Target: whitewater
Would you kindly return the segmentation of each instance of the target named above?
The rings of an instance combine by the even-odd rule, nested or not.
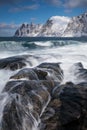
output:
[[[60,62],[61,64],[61,66],[64,71],[64,82],[69,81],[78,82],[73,79],[73,76],[69,70],[71,66],[75,63],[80,62],[84,65],[85,68],[87,68],[87,43],[86,39],[84,40],[61,40],[57,39],[44,41],[42,38],[42,41],[36,40],[28,41],[24,40],[18,41],[0,41],[0,59],[5,58],[13,56],[22,55],[32,55],[31,59],[30,60],[32,65],[28,67],[33,67],[39,65],[40,63],[47,62],[51,62],[51,63],[55,62]],[[7,82],[8,79],[11,75],[11,73],[15,73],[16,72],[11,72],[7,70],[1,70],[0,71],[0,82],[1,84],[5,84],[5,80]],[[33,56],[38,56],[41,58],[37,59]],[[4,75],[5,71],[6,71],[7,75]]]
[[[72,82],[76,84],[84,81],[80,80],[82,79],[77,79],[75,76],[74,70],[75,72],[77,68],[73,67],[73,64],[78,63],[82,63],[85,69],[86,68],[87,70],[87,40],[86,38],[80,39],[79,38],[75,39],[54,39],[56,38],[50,39],[46,38],[42,39],[36,38],[36,40],[32,38],[28,40],[28,37],[26,41],[26,39],[22,39],[22,38],[19,40],[15,38],[11,40],[11,38],[7,40],[8,39],[1,38],[0,41],[0,60],[4,58],[12,57],[17,56],[25,56],[29,55],[30,56],[27,60],[26,65],[27,66],[23,68],[32,68],[37,66],[41,64],[42,63],[59,63],[62,70],[63,70],[64,74],[63,81],[60,83],[63,84],[67,82]],[[0,102],[1,106],[0,113],[0,125],[1,123],[2,117],[3,115],[3,111],[5,106],[8,102],[10,99],[10,98],[7,92],[2,93],[3,90],[8,81],[13,81],[13,79],[9,79],[9,78],[17,73],[20,69],[14,71],[6,69],[1,69],[0,72]],[[29,102],[30,117],[34,123],[32,128],[29,129],[32,130],[39,130],[38,125],[40,122],[40,116],[43,114],[51,98],[48,91],[46,90],[47,89],[42,87],[43,92],[46,93],[47,93],[47,98],[45,102],[43,101],[43,97],[39,94],[37,90],[33,91],[33,90],[31,91],[32,95],[34,95],[38,97],[41,104],[44,103],[44,105],[42,105],[42,109],[39,117],[38,113],[37,115],[37,112],[35,118],[32,113],[33,109],[34,106],[30,103]],[[24,130],[26,129],[26,125],[24,122],[26,122],[24,119],[23,123]],[[20,101],[16,101],[20,104],[21,107],[21,97],[19,96]],[[29,80],[26,78],[21,78],[21,80]],[[14,100],[16,97],[16,95],[14,95]],[[20,85],[20,82],[19,84],[16,85]],[[37,116],[38,118],[38,119],[36,118]],[[15,81],[17,81],[16,79]],[[1,128],[1,124],[0,126]]]

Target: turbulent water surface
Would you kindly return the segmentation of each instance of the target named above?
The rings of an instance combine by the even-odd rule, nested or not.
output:
[[[85,38],[72,38],[74,39],[66,38],[28,38],[0,38],[0,59],[9,57],[13,56],[22,55],[31,55],[31,56],[29,60],[31,64],[29,65],[28,63],[27,67],[34,67],[44,62],[49,62],[53,63],[60,62],[60,65],[62,69],[64,72],[64,78],[62,82],[63,83],[65,83],[67,81],[71,81],[75,83],[79,83],[80,81],[75,79],[75,77],[73,74],[74,68],[71,66],[75,63],[80,62],[85,66],[83,67],[87,68],[87,39]],[[0,99],[4,99],[0,101],[1,106],[3,106],[0,109],[0,122],[2,117],[2,112],[5,105],[8,101],[8,95],[7,93],[3,93],[2,95],[2,91],[5,85],[11,76],[17,72],[17,71],[18,70],[14,71],[2,69],[0,71]],[[33,129],[31,130],[36,130],[37,125],[37,121],[35,125]],[[50,99],[50,97],[48,97],[48,99],[47,104]],[[46,106],[44,106],[42,112],[43,112]]]
[[[31,67],[35,66],[43,62],[61,62],[61,66],[64,71],[64,82],[67,81],[74,81],[73,77],[72,76],[69,71],[69,70],[72,65],[73,64],[77,62],[82,62],[85,67],[87,68],[87,39],[85,38],[72,38],[74,39],[66,38],[35,38],[1,38],[0,41],[0,58],[4,58],[17,55],[25,55],[27,54],[35,56],[39,56],[40,58],[41,59],[37,59],[34,57],[31,58],[32,65]],[[2,81],[7,81],[9,76],[11,75],[11,72],[7,71],[7,75],[4,75],[4,70],[1,70],[0,73],[0,78],[2,86],[6,83]]]

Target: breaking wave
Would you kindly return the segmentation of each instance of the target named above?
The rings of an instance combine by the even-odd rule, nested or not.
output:
[[[75,44],[80,44],[79,40],[78,42],[76,41],[64,41],[60,40],[62,41],[54,40],[56,41],[40,41],[42,42],[38,41],[33,42],[23,41],[18,42],[14,41],[1,41],[0,44],[0,51],[6,51],[4,50],[8,51],[6,50],[11,51],[19,51],[22,50],[20,51],[27,50],[42,49],[47,49],[45,48],[49,49],[47,48],[53,48],[63,46]]]
[[[6,40],[0,41],[0,59],[1,66],[0,73],[0,102],[1,106],[0,113],[0,130],[7,130],[7,124],[6,124],[8,121],[8,130],[9,130],[10,126],[14,129],[10,129],[12,130],[19,130],[19,126],[21,130],[39,130],[39,127],[43,128],[43,125],[41,121],[42,115],[44,115],[45,110],[51,99],[51,98],[50,92],[52,88],[51,86],[49,90],[49,85],[53,86],[54,85],[53,80],[55,80],[55,85],[61,81],[61,84],[65,84],[67,82],[72,82],[76,84],[87,80],[87,69],[83,69],[87,67],[87,41],[73,40],[53,40],[42,41],[38,40],[27,41],[25,40],[18,41],[16,40],[12,41]],[[55,113],[54,109],[49,109],[52,107],[48,107],[49,111],[48,111],[46,116],[49,116],[47,117],[43,117],[44,119],[53,116]],[[53,92],[55,92],[58,86],[55,86],[55,88]],[[41,85],[42,80],[44,79],[43,85]],[[15,120],[15,125],[11,125]],[[54,67],[54,63],[59,63],[57,64]],[[45,82],[48,81],[46,80],[51,81],[52,78],[52,82]],[[56,66],[60,66],[57,70]],[[6,58],[8,56],[7,60],[2,58]],[[51,65],[49,68],[49,63],[51,63]],[[14,56],[16,57],[9,57],[11,56],[15,55]],[[42,62],[42,68],[41,68],[40,67]],[[39,83],[39,77],[41,81]],[[59,101],[58,99],[58,103],[61,104]],[[42,69],[40,71],[39,68]],[[54,101],[54,105],[56,105],[55,103]],[[70,114],[71,116],[71,112],[70,110]],[[82,66],[83,64],[84,68]],[[52,114],[49,113],[52,112]],[[15,69],[12,68],[17,68]],[[55,72],[57,71],[58,73]],[[48,71],[48,76],[47,74]]]

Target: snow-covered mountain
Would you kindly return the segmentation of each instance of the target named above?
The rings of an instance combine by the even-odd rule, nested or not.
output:
[[[59,16],[54,16],[49,19],[47,21],[42,27],[41,32],[40,30],[39,36],[53,36],[56,37],[54,36],[60,37],[63,33],[66,28],[68,21],[69,23],[70,18],[68,17],[61,16],[63,17]]]
[[[61,36],[63,33],[66,27],[68,22],[69,22],[70,18],[69,17],[59,16],[54,16],[52,17],[46,21],[46,23],[42,25],[43,24],[32,24],[34,23],[28,24],[22,24],[22,26],[15,32],[15,36],[20,37],[26,37],[24,36],[30,37],[34,37],[41,36],[45,37],[45,36],[49,37],[54,36]]]
[[[22,26],[15,32],[15,36],[20,37],[74,37],[87,36],[87,13],[86,13],[82,14],[82,15],[71,18],[62,16],[53,16],[47,20],[45,24],[32,24],[34,23],[28,24],[22,24]]]
[[[68,37],[74,37],[87,36],[87,13],[85,13],[76,17],[73,17],[68,24],[66,29],[65,30],[63,35],[61,36]]]
[[[42,26],[41,24],[36,24],[30,23],[32,24],[22,24],[20,28],[15,32],[15,36],[20,37],[32,37],[33,36],[34,37],[38,35],[40,30],[41,30]]]

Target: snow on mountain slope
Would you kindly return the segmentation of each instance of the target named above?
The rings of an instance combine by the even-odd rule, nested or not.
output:
[[[53,16],[46,21],[46,23],[42,25],[43,24],[22,24],[22,26],[16,31],[15,36],[20,37],[18,36],[23,37],[40,37],[38,36],[43,37],[74,37],[87,36],[87,13],[85,13],[83,14],[72,18],[61,16]]]
[[[76,17],[73,17],[68,24],[66,29],[65,30],[63,35],[61,36],[66,37],[74,37],[87,36],[87,13],[85,13]]]
[[[22,24],[22,26],[15,32],[15,36],[20,37],[32,37],[33,36],[34,37],[38,35],[39,34],[39,30],[43,27],[42,26],[41,24],[37,24],[37,25],[32,23],[30,24]]]
[[[53,37],[57,36],[60,37],[63,33],[66,27],[68,22],[69,22],[70,18],[69,17],[59,16],[54,16],[52,17],[46,21],[46,23],[42,25],[43,24],[31,24],[33,23],[29,24],[22,24],[22,26],[15,32],[15,36],[20,37],[26,37],[24,36],[30,37],[43,36],[41,37],[48,36],[46,37],[55,36]]]
[[[69,22],[70,18],[69,17],[59,16],[52,16],[51,18],[47,20],[47,22],[43,25],[42,29],[39,34],[39,36],[59,36],[60,37],[63,33],[66,27],[68,22]]]

